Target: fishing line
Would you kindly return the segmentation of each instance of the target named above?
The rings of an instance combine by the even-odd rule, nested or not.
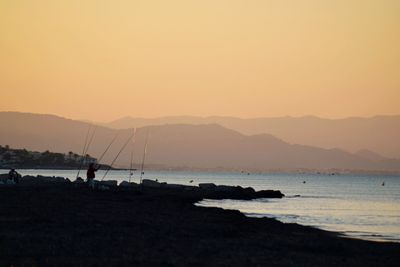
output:
[[[100,163],[103,158],[111,146],[117,138],[119,134],[118,131],[117,133],[110,143],[109,144],[106,149],[103,153],[98,160],[98,163]]]
[[[97,129],[97,126],[96,126],[93,131],[92,136],[91,134],[90,140],[86,149],[85,154],[85,159],[87,155],[87,153],[92,142]]]
[[[101,180],[102,182],[106,176],[119,156],[124,149],[132,138],[133,138],[134,134],[132,134],[122,147],[114,159],[111,163],[109,167]]]

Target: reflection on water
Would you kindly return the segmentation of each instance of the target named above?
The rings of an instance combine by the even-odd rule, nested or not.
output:
[[[281,190],[287,197],[280,199],[263,199],[248,201],[222,200],[204,200],[199,204],[205,206],[214,206],[229,209],[237,209],[249,216],[258,217],[266,216],[276,218],[281,221],[313,226],[332,231],[338,231],[350,236],[361,238],[377,240],[389,240],[400,242],[400,176],[390,176],[364,175],[344,175],[288,174],[257,174],[194,172],[153,171],[145,173],[144,178],[151,179],[157,179],[161,182],[176,183],[191,185],[208,182],[219,184],[249,186],[258,190],[267,189]],[[68,177],[73,181],[76,176],[77,170],[22,170],[22,174],[57,176]],[[128,180],[129,171],[111,171],[106,179],[119,181]],[[138,182],[140,173],[136,172],[132,181]],[[105,172],[101,170],[95,176],[102,178]],[[6,173],[8,170],[0,170],[0,173]],[[381,186],[384,181],[386,186]]]
[[[314,198],[310,197],[304,198],[284,198],[283,199],[242,201],[232,200],[205,200],[198,204],[204,206],[220,207],[226,209],[236,209],[251,217],[268,217],[275,218],[286,223],[298,223],[303,225],[314,226],[322,229],[341,232],[349,236],[358,237],[374,240],[390,240],[400,242],[400,204],[382,200],[372,200],[329,198]]]

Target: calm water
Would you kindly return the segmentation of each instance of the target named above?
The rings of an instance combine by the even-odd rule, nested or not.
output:
[[[222,173],[149,171],[143,177],[147,179],[157,179],[161,182],[188,184],[196,185],[205,182],[212,182],[217,184],[250,186],[258,190],[265,189],[275,189],[280,190],[287,196],[282,199],[262,199],[250,201],[222,200],[204,200],[198,205],[221,207],[227,209],[235,209],[239,210],[248,216],[261,217],[272,217],[284,222],[293,222],[305,225],[313,226],[323,229],[340,232],[346,235],[366,239],[400,242],[400,176],[359,175],[337,175],[333,176],[309,174],[260,174]],[[21,174],[57,176],[75,178],[77,171],[65,170],[22,170]],[[105,180],[114,179],[119,181],[128,180],[129,171],[111,171]],[[99,171],[96,176],[101,179],[105,172]],[[138,182],[139,178],[135,172],[132,181]],[[193,183],[188,182],[193,179]]]

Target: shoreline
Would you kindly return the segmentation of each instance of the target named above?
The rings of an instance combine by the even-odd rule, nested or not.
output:
[[[244,176],[251,175],[279,174],[288,174],[311,175],[336,176],[357,175],[372,175],[393,176],[395,177],[400,176],[400,171],[386,171],[350,170],[340,170],[336,169],[326,170],[274,170],[266,170],[250,171],[235,170],[209,169],[178,168],[148,168],[145,172],[174,172],[181,173],[179,172],[200,173],[216,173],[239,174],[243,174]],[[63,171],[78,170],[78,168],[72,168],[62,167],[58,168],[53,166],[49,167],[13,167],[14,169],[19,170],[52,170]],[[129,168],[123,168],[113,167],[109,170],[114,171],[129,171]],[[0,170],[8,171],[11,168],[0,167]],[[82,170],[86,170],[83,167]]]
[[[400,260],[400,244],[388,242],[374,242],[342,237],[335,233],[296,224],[286,224],[271,218],[250,218],[236,210],[224,210],[220,208],[199,207],[193,204],[204,198],[200,195],[194,195],[184,190],[146,187],[115,187],[105,191],[91,190],[84,185],[71,183],[54,186],[12,186],[0,187],[0,241],[0,265],[11,266],[33,265],[40,266],[180,266],[263,266],[267,265],[282,266],[396,266]]]

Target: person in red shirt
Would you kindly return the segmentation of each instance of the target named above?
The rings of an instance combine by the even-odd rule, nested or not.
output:
[[[95,168],[94,163],[90,163],[89,166],[88,170],[87,171],[87,181],[89,185],[93,184],[93,180],[95,179],[95,172],[101,167]]]

